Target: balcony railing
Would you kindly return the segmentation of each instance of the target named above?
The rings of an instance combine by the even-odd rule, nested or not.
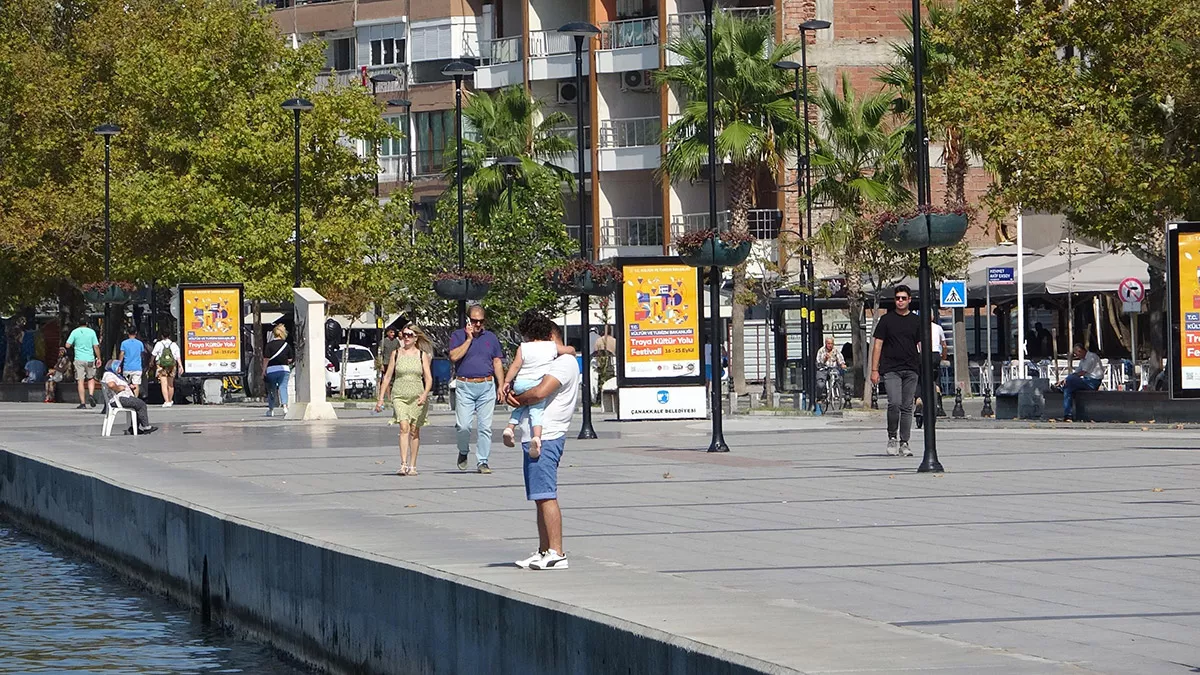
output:
[[[533,31],[530,34],[529,54],[532,57],[541,57],[559,54],[573,53],[574,49],[572,36],[560,33],[556,29],[551,30]]]
[[[372,84],[369,79],[371,75],[386,72],[398,76],[395,82],[380,82],[374,87],[378,93],[397,92],[402,91],[408,88],[408,79],[407,68],[402,65],[369,68],[364,77],[360,69],[322,72],[318,73],[313,90],[320,91],[334,87],[347,86],[364,86],[370,91]]]
[[[611,217],[602,219],[601,238],[601,247],[632,246],[656,246],[661,247],[663,243],[662,216],[648,216],[644,217]]]
[[[756,238],[762,240],[772,240],[778,237],[782,220],[782,213],[777,209],[751,209],[748,213],[748,230]],[[710,228],[709,213],[676,214],[671,220],[672,241],[688,232]],[[722,211],[717,213],[718,229],[723,231],[729,228],[730,211]]]
[[[492,40],[483,45],[484,52],[481,65],[496,65],[521,61],[521,36],[514,36]]]
[[[608,119],[601,121],[599,142],[601,148],[614,148],[659,145],[661,134],[661,118],[657,116],[652,117]]]
[[[555,136],[561,136],[567,138],[573,142],[578,149],[579,145],[576,135],[577,130],[575,125],[555,127],[551,130],[551,134]],[[590,124],[583,127],[584,133],[584,149],[591,149],[591,143]],[[573,151],[570,155],[573,159],[575,155]]]
[[[657,17],[649,17],[616,21],[607,23],[602,25],[601,44],[600,48],[606,50],[655,45],[659,43],[659,22]]]
[[[704,28],[704,12],[690,12],[670,15],[667,30],[669,40],[676,40],[691,35],[702,35]],[[769,6],[761,7],[733,8],[721,8],[717,10],[737,18],[745,18],[768,17],[773,16],[773,7]]]

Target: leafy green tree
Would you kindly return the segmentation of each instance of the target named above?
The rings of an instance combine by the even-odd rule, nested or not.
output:
[[[464,134],[464,187],[471,192],[475,205],[484,219],[489,218],[494,208],[507,206],[507,191],[527,187],[531,182],[550,177],[573,186],[574,175],[554,163],[576,150],[575,141],[555,130],[572,123],[571,118],[559,110],[543,114],[543,104],[530,96],[523,86],[511,86],[492,92],[473,92],[462,114],[473,133]],[[445,175],[452,185],[457,179],[457,163],[456,144],[452,142],[446,152],[447,162]],[[520,166],[510,168],[496,163],[497,158],[511,156],[521,160]]]
[[[763,18],[737,18],[721,12],[716,17],[713,33],[713,56],[715,83],[715,142],[717,160],[729,162],[723,168],[727,188],[730,229],[739,232],[748,231],[748,212],[754,205],[755,178],[764,167],[780,167],[788,151],[795,149],[799,120],[794,110],[794,84],[790,74],[773,66],[800,50],[799,41],[775,42],[773,21]],[[679,118],[669,125],[664,136],[669,148],[662,160],[661,173],[673,179],[696,179],[707,173],[708,156],[706,54],[704,35],[699,32],[689,32],[666,47],[682,58],[682,65],[671,66],[660,72],[660,80],[678,88],[686,98]],[[747,296],[746,264],[732,269],[734,289],[730,362],[736,392],[745,392],[744,341],[744,300]]]

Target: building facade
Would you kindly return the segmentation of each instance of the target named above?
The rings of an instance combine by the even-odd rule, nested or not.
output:
[[[282,33],[296,42],[324,40],[327,70],[318,83],[356,83],[374,90],[390,122],[407,133],[403,140],[381,143],[379,179],[383,196],[410,180],[418,203],[427,211],[446,187],[443,154],[454,138],[454,82],[440,73],[445,64],[462,58],[479,66],[470,88],[486,91],[521,85],[550,110],[561,110],[573,120],[561,133],[574,138],[576,109],[581,96],[584,102],[585,190],[589,197],[592,244],[599,257],[671,253],[673,240],[687,230],[709,226],[707,183],[659,177],[663,130],[680,109],[681,99],[672,89],[655,84],[650,73],[674,62],[665,47],[674,37],[703,30],[703,1],[699,0],[266,0]],[[832,28],[816,33],[808,53],[812,73],[831,86],[847,72],[858,91],[875,91],[874,72],[894,58],[890,43],[909,39],[900,16],[912,9],[908,0],[717,0],[722,12],[773,18],[778,40],[795,38],[801,22],[814,18],[831,21]],[[797,198],[795,170],[787,168],[778,175],[763,174],[749,224],[769,252],[781,228],[797,230],[803,205]],[[561,24],[587,20],[602,30],[585,55],[583,91],[576,91],[573,38],[556,33]],[[982,171],[971,171],[967,195],[975,199],[988,185]],[[931,150],[935,197],[944,180],[938,147]],[[567,229],[577,232],[578,210],[574,203],[566,205]],[[573,155],[556,161],[574,173],[577,160]],[[718,208],[726,204],[724,185],[718,182]],[[412,102],[408,109],[386,103],[397,99]]]

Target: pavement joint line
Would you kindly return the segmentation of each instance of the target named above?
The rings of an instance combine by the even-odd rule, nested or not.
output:
[[[1200,553],[1116,556],[1082,556],[1076,557],[989,559],[950,561],[929,561],[874,563],[852,563],[840,565],[807,565],[785,566],[737,567],[700,569],[665,569],[657,571],[667,574],[685,574],[793,570],[854,569],[873,569],[903,567],[978,565],[1038,564],[1046,563],[1114,561],[1137,560],[1184,559],[1200,558]]]

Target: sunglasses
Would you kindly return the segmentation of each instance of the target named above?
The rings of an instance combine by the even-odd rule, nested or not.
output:
[[[483,319],[476,319],[472,318],[468,320],[473,324],[476,325],[481,325],[486,321]]]
[[[415,338],[417,334],[410,332],[405,332],[401,335],[406,338]]]
[[[907,301],[910,299],[909,296],[895,296],[894,300],[899,301]]]

